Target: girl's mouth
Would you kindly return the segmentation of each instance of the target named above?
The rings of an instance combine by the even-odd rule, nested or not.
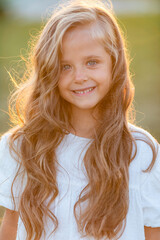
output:
[[[88,94],[94,91],[96,87],[92,87],[82,90],[73,90],[72,92],[75,94],[79,96],[82,95]]]

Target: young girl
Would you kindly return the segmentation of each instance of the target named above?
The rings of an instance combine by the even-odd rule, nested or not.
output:
[[[5,239],[35,240],[46,239],[62,240],[99,239],[142,240],[160,240],[160,154],[156,140],[144,130],[129,123],[129,114],[133,97],[133,86],[130,78],[128,61],[123,38],[117,23],[111,11],[102,2],[92,1],[74,1],[56,11],[46,25],[35,47],[31,61],[30,73],[26,82],[21,86],[16,95],[17,126],[2,137],[0,144],[0,204],[7,209],[1,227],[0,240]]]

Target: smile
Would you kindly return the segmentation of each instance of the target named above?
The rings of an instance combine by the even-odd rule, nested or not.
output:
[[[96,87],[90,87],[90,88],[83,90],[73,90],[73,93],[77,95],[83,95],[93,92]]]

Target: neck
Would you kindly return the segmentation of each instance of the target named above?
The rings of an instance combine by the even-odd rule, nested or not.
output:
[[[81,137],[92,138],[93,135],[95,131],[97,123],[95,116],[92,112],[87,110],[81,109],[74,109],[74,111],[72,111],[72,118],[71,123],[73,127],[71,128],[70,132],[76,135]]]

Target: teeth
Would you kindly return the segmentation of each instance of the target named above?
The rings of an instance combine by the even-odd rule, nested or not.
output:
[[[87,93],[93,90],[93,87],[86,90],[82,91],[73,91],[78,94],[82,94]]]

